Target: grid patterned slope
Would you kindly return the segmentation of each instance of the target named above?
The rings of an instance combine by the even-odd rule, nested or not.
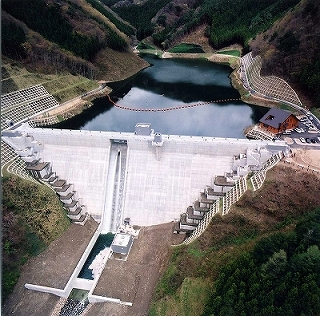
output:
[[[10,126],[10,122],[16,123],[21,121],[36,114],[49,109],[58,105],[59,104],[52,95],[50,95],[46,89],[41,85],[37,85],[25,89],[6,94],[1,96],[1,128],[4,129]]]
[[[45,88],[41,85],[37,85],[28,88],[9,93],[1,96],[1,110],[3,110],[6,108],[17,105],[18,104],[27,102],[44,97],[45,96],[50,96],[50,95]]]
[[[251,52],[241,58],[241,76],[245,83],[250,88],[251,92],[260,94],[267,98],[274,99],[280,101],[285,102],[298,107],[302,106],[301,102],[298,96],[294,90],[290,86],[287,82],[282,79],[278,77],[274,76],[261,77],[260,73],[262,64],[262,60],[260,56],[253,58]]]

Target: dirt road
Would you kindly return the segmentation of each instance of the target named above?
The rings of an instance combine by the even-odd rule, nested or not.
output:
[[[320,149],[294,149],[292,157],[286,159],[286,162],[290,163],[297,168],[300,168],[312,170],[316,172],[320,173]]]

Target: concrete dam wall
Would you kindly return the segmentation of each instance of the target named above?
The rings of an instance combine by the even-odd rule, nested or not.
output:
[[[42,161],[50,162],[53,169],[61,179],[73,184],[81,201],[86,207],[86,212],[99,222],[104,221],[104,231],[113,231],[122,223],[125,218],[130,218],[130,225],[148,226],[177,220],[189,204],[198,198],[199,192],[207,186],[212,185],[214,176],[228,174],[234,167],[234,157],[240,154],[247,157],[248,164],[257,168],[275,152],[288,150],[285,142],[271,142],[241,139],[233,139],[170,135],[161,135],[161,143],[155,142],[155,135],[153,131],[148,134],[84,131],[31,128],[23,124],[18,129],[21,135],[26,134],[43,145],[38,158]],[[2,137],[6,142],[12,145],[23,147],[22,142],[16,137]],[[116,198],[121,198],[121,203],[112,201]]]

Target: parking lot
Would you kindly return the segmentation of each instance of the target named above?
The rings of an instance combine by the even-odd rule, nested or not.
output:
[[[298,145],[319,146],[320,148],[320,131],[318,128],[317,124],[314,124],[313,119],[312,117],[308,118],[307,116],[304,116],[299,118],[299,123],[298,127],[292,130],[287,130],[280,135],[279,136],[280,139],[290,138],[293,139],[294,143]]]

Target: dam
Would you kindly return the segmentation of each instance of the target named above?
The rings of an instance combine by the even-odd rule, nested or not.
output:
[[[149,123],[137,123],[133,133],[49,129],[45,128],[31,128],[28,123],[21,123],[2,132],[2,140],[14,150],[25,164],[25,168],[35,179],[49,186],[57,193],[70,219],[75,223],[84,225],[89,218],[93,218],[99,225],[63,289],[28,283],[24,285],[28,289],[53,294],[67,299],[73,290],[84,291],[86,303],[108,302],[132,306],[132,302],[123,301],[119,298],[107,297],[97,295],[95,289],[109,259],[127,260],[132,245],[141,227],[174,222],[173,233],[187,232],[191,234],[184,242],[190,242],[199,236],[216,212],[226,214],[231,206],[246,190],[246,177],[253,172],[257,177],[257,186],[260,179],[260,172],[273,157],[281,157],[290,153],[290,147],[283,141],[271,141],[193,136],[165,135],[154,131]],[[86,279],[81,273],[99,237],[108,233],[114,233],[115,237],[110,247],[103,249],[94,260],[94,280]],[[222,212],[218,209],[222,204]]]
[[[243,179],[250,178],[254,190],[260,187],[264,180],[265,165],[273,156],[290,154],[290,149],[286,142],[278,140],[265,141],[231,138],[196,136],[166,135],[154,131],[149,123],[138,123],[132,132],[120,132],[39,128],[32,128],[26,121],[32,124],[32,116],[48,108],[37,99],[43,95],[47,98],[46,90],[31,98],[36,100],[26,108],[26,114],[15,105],[23,106],[25,101],[19,99],[12,108],[8,106],[3,116],[3,126],[2,139],[23,161],[22,165],[36,180],[48,185],[57,193],[71,221],[83,225],[92,217],[99,225],[63,289],[53,287],[42,279],[39,283],[47,285],[24,284],[27,289],[54,294],[66,299],[74,288],[85,291],[89,302],[110,302],[132,306],[131,302],[120,301],[124,297],[116,298],[99,296],[95,289],[107,261],[112,258],[113,252],[126,260],[134,238],[136,238],[140,227],[172,222],[179,225],[177,232],[187,232],[191,234],[185,241],[192,240],[201,234],[215,213],[226,214],[237,196],[237,184]],[[99,237],[110,232],[117,234],[127,225],[135,227],[130,236],[117,235],[112,246],[99,255],[95,263],[94,280],[83,279],[80,273]],[[203,103],[197,103],[192,105],[145,110],[150,112],[169,111],[203,105]],[[142,111],[142,108],[125,107],[114,103],[114,106],[129,111]],[[10,99],[14,94],[2,97],[9,104]],[[215,124],[210,120],[208,124]]]
[[[61,179],[72,185],[82,208],[81,216],[90,216],[103,225],[103,233],[116,232],[125,219],[130,219],[130,225],[145,226],[177,221],[188,205],[198,198],[200,191],[213,184],[213,179],[226,173],[236,174],[240,166],[235,166],[235,157],[242,155],[248,161],[242,167],[242,175],[261,168],[262,164],[269,158],[280,151],[286,153],[289,149],[284,141],[268,141],[240,139],[168,135],[152,131],[150,124],[137,124],[136,129],[133,133],[103,132],[76,130],[64,130],[41,128],[32,128],[25,122],[16,129],[3,131],[2,139],[12,147],[30,167],[30,171],[34,170],[32,163],[50,163],[50,173],[55,172],[56,179]]]

